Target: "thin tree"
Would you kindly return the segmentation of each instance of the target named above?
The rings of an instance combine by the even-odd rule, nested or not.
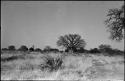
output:
[[[119,41],[123,39],[124,37],[124,32],[125,26],[124,25],[125,21],[124,23],[125,20],[124,15],[124,7],[125,7],[123,4],[122,7],[120,9],[116,8],[112,9],[109,9],[107,16],[108,17],[106,21],[105,22],[106,26],[107,24],[108,31],[109,31],[111,35],[110,34],[110,39]]]
[[[82,46],[84,48],[86,44],[84,40],[85,39],[82,39],[80,35],[76,34],[67,34],[69,35],[60,36],[58,42],[57,40],[57,45],[60,46],[64,47],[65,48],[69,51],[70,50],[74,52],[78,50],[77,49],[81,48]]]

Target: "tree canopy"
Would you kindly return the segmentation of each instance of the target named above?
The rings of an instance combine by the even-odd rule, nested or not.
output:
[[[8,45],[8,50],[12,51],[16,50],[15,46],[14,45],[10,45],[9,47]]]
[[[17,50],[21,51],[25,51],[23,52],[28,51],[28,47],[24,45],[23,45]]]
[[[111,35],[110,34],[110,39],[119,41],[123,39],[124,37],[124,28],[125,30],[124,21],[125,21],[124,14],[124,7],[125,7],[123,4],[122,7],[120,9],[116,8],[112,9],[109,9],[107,16],[108,17],[106,21],[105,19],[105,24],[106,24],[108,28],[108,32],[109,31]]]
[[[57,40],[57,45],[60,46],[62,46],[68,50],[72,50],[74,52],[79,48],[84,48],[86,44],[84,40],[85,39],[82,39],[80,35],[76,34],[67,34],[69,35],[60,36],[58,42]]]

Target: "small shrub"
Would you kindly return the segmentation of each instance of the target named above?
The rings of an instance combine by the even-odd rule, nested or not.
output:
[[[45,64],[41,64],[41,68],[42,70],[47,69],[49,69],[49,71],[55,71],[59,69],[60,67],[61,69],[62,63],[63,63],[62,58],[56,58],[50,57],[46,57]]]

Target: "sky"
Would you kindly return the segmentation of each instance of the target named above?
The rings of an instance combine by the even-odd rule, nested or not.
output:
[[[64,35],[67,34],[79,34],[85,40],[86,44],[85,48],[87,49],[96,48],[101,44],[106,44],[111,45],[112,48],[116,48],[122,50],[124,49],[124,44],[123,40],[120,42],[113,41],[109,39],[110,34],[107,30],[106,26],[104,22],[107,18],[106,16],[109,9],[116,8],[120,8],[122,4],[123,6],[124,1],[2,1],[1,4],[1,46],[2,48],[7,47],[10,45],[15,45],[17,49],[18,48],[22,45],[26,45],[28,47],[32,47],[30,46],[34,45],[36,49],[37,47],[43,49],[44,49],[44,47],[49,45],[53,48],[57,48],[61,49],[61,47],[58,47],[56,43],[59,37]]]

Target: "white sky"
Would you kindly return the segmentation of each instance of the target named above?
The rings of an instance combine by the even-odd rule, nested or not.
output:
[[[87,42],[87,44],[85,48],[88,49],[97,47],[101,44],[108,44],[112,46],[112,48],[117,48],[122,50],[124,49],[124,45],[123,41],[119,42],[113,41],[109,39],[110,33],[106,31],[106,24],[105,26],[104,22],[106,19],[106,17],[108,9],[121,7],[122,4],[123,6],[123,1],[74,1],[2,1],[1,4],[1,27],[2,25],[1,31],[2,33],[1,40],[2,47],[7,47],[10,45],[15,45],[18,49],[21,45],[25,45],[29,47],[33,45],[42,49],[47,45],[49,45],[52,47],[57,47],[56,42],[57,41],[59,36],[71,33],[75,33],[81,35],[83,39]]]

